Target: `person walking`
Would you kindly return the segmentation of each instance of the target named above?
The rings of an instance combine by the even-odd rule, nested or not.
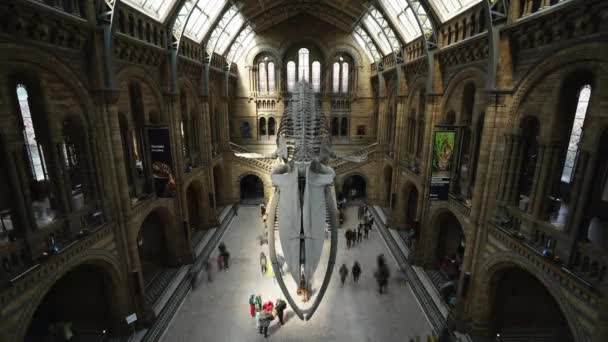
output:
[[[252,294],[249,299],[250,313],[251,317],[255,317],[255,304],[256,296],[253,294]]]
[[[217,258],[218,270],[221,271],[224,269],[224,258],[222,254],[220,253]]]
[[[265,254],[263,253],[265,252],[261,252],[260,255],[260,264],[262,276],[263,275],[267,273],[267,259]]]
[[[274,308],[274,303],[273,305],[272,301],[269,301],[263,304],[263,310],[267,312],[272,313],[272,312]]]
[[[260,326],[259,333],[263,335],[265,338],[268,337],[268,328],[271,322],[274,318],[272,314],[272,313],[269,312],[264,310],[260,312],[259,323],[260,321]]]
[[[363,236],[363,228],[361,222],[357,228],[357,243],[362,242]]]
[[[264,216],[266,212],[266,208],[264,203],[261,203],[260,206],[260,214],[262,218]]]
[[[380,254],[377,259],[377,264],[378,268],[374,274],[378,284],[378,290],[380,294],[387,292],[388,280],[390,276],[390,272],[384,258],[384,254]]]
[[[255,298],[254,303],[255,311],[258,312],[262,311],[262,302],[261,295],[257,295]]]
[[[362,271],[361,268],[360,264],[356,260],[352,268],[352,272],[353,278],[354,283],[357,284]]]
[[[350,241],[351,236],[350,233],[350,229],[347,229],[344,234],[346,241],[346,245],[347,249],[350,249],[351,245],[351,239]]]
[[[211,262],[208,261],[210,260],[205,260],[203,264],[203,268],[205,271],[207,275],[207,278],[208,282],[212,282],[212,266]]]
[[[278,298],[275,303],[276,316],[277,316],[281,325],[284,325],[284,321],[283,316],[284,318],[284,312],[286,308],[287,307],[286,302],[279,298]]]
[[[346,265],[344,264],[343,263],[339,270],[339,273],[341,281],[341,287],[343,287],[348,274],[348,269]]]

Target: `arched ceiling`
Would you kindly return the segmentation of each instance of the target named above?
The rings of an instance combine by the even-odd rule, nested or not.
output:
[[[433,32],[441,24],[483,0],[377,0],[373,1],[349,0],[155,0],[122,0],[128,5],[135,8],[161,22],[167,23],[171,27],[176,47],[183,36],[204,44],[209,54],[217,53],[228,57],[227,61],[238,60],[240,55],[254,40],[255,35],[271,28],[290,18],[303,13],[308,14],[353,35],[356,41],[372,61],[376,61],[391,53],[399,53],[403,45],[422,36],[427,40],[433,36]]]

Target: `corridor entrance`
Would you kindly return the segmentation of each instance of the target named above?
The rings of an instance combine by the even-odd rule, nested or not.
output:
[[[256,204],[263,203],[264,199],[264,186],[262,180],[258,176],[254,175],[247,175],[242,178],[240,182],[240,195],[241,203],[246,204]]]

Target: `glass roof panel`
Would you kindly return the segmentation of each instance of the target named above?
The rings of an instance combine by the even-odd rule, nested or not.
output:
[[[441,20],[444,22],[448,20],[461,13],[467,9],[482,1],[480,0],[429,0],[429,1],[438,14]]]
[[[384,56],[385,55],[400,50],[400,43],[387,21],[382,14],[382,13],[372,6],[364,17],[363,21],[370,34],[377,43]]]
[[[153,18],[161,22],[164,20],[169,11],[173,6],[177,0],[122,0],[126,3],[132,7]]]
[[[225,53],[226,49],[239,31],[244,23],[244,19],[235,6],[231,6],[224,14],[213,31],[207,43],[207,50],[211,55],[214,51],[221,55]]]
[[[219,14],[226,2],[225,0],[199,0],[196,4],[191,13],[186,25],[184,34],[190,38],[200,43],[210,28],[211,25]]]
[[[228,65],[239,60],[244,52],[248,50],[249,47],[254,40],[255,34],[251,26],[247,25],[239,34],[230,47],[227,54],[226,59]]]
[[[427,38],[432,32],[432,27],[429,17],[418,0],[381,0],[384,6],[396,25],[406,42],[409,42],[419,37],[423,32]],[[418,22],[416,19],[417,16]]]
[[[375,44],[371,38],[363,28],[359,24],[353,32],[356,41],[363,50],[365,51],[372,62],[375,62],[381,59],[381,56]]]

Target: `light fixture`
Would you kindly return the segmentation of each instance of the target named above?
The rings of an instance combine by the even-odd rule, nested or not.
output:
[[[341,56],[340,55],[339,59],[341,62],[345,59]]]

